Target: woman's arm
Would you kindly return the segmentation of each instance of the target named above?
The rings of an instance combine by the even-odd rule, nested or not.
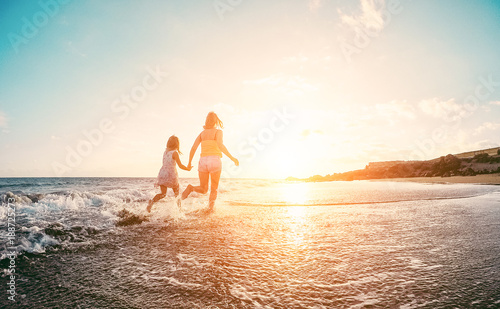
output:
[[[223,132],[220,130],[218,130],[216,136],[217,143],[220,150],[235,163],[236,166],[239,166],[239,161],[231,155],[223,143]]]
[[[201,143],[201,133],[195,140],[191,149],[189,158],[188,167],[191,167],[192,160],[200,143]]]
[[[175,161],[181,169],[189,171],[191,170],[192,166],[189,166],[187,167],[182,164],[180,160],[179,155],[177,151],[174,151],[173,155],[172,156]]]

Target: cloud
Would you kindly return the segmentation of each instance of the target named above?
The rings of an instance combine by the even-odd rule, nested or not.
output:
[[[315,91],[319,88],[318,87],[305,81],[305,78],[297,75],[291,76],[280,73],[278,74],[274,74],[268,77],[256,80],[247,80],[242,83],[246,85],[269,86],[274,88],[279,91],[283,92],[289,95],[301,95],[306,92]]]
[[[349,26],[355,30],[358,29],[363,30],[368,29],[377,31],[381,31],[385,27],[383,16],[383,11],[385,7],[385,0],[361,0],[361,12],[357,14],[351,15],[345,14],[340,10],[338,10],[342,23]]]
[[[322,5],[322,0],[309,0],[309,10],[311,11],[315,11],[321,7]]]
[[[312,135],[324,135],[324,134],[323,130],[315,129],[317,130],[304,129],[300,134],[301,139],[304,139]]]
[[[313,65],[319,65],[323,68],[325,67],[324,66],[331,62],[332,58],[330,55],[324,56],[305,56],[301,53],[300,55],[294,56],[283,57],[280,62],[281,64],[286,65],[300,65],[301,67],[306,64]]]
[[[500,106],[500,101],[493,101],[489,102],[489,104],[494,105]]]
[[[376,104],[376,109],[379,113],[384,115],[390,118],[397,117],[402,117],[410,119],[415,119],[415,108],[406,101],[391,101],[391,102],[380,104]]]
[[[282,59],[282,63],[284,64],[295,63],[304,63],[309,61],[309,58],[303,55],[298,55],[300,56],[295,56],[285,57]]]
[[[477,135],[481,133],[486,130],[493,131],[500,129],[500,123],[496,123],[486,122],[482,124],[482,125],[475,129],[474,135]]]
[[[437,98],[430,99],[421,101],[418,105],[422,112],[431,116],[435,118],[439,118],[448,121],[455,121],[465,117],[469,115],[472,111],[471,107],[464,104],[460,104],[456,103],[455,99],[451,99],[446,101],[442,101]]]
[[[1,111],[0,112],[0,128],[7,128],[8,126],[8,119],[5,113]]]
[[[78,55],[82,57],[87,58],[87,54],[83,53],[76,47],[75,46],[72,41],[69,41],[66,43],[67,47],[67,51],[74,54]]]

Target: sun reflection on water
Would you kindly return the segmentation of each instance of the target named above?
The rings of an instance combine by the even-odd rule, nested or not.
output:
[[[308,224],[306,216],[307,206],[286,206],[286,209],[284,221],[287,227],[287,240],[296,248],[302,247],[304,244],[304,236],[309,233],[308,228]]]
[[[285,184],[282,189],[282,197],[284,201],[288,204],[299,205],[304,205],[308,201],[309,197],[309,187],[307,183],[294,183],[290,184]]]
[[[303,218],[305,214],[305,206],[288,206],[287,208],[287,212],[290,217],[295,220],[299,219],[303,219]]]

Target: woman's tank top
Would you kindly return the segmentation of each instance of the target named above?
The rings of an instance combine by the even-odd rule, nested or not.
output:
[[[217,129],[213,139],[209,139],[203,140],[201,142],[201,157],[208,156],[217,156],[222,157],[222,153],[218,146],[217,139],[216,141],[217,131],[218,133]],[[200,137],[201,139],[201,134]]]

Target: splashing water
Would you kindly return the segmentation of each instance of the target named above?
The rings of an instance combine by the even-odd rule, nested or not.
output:
[[[265,180],[223,180],[215,212],[205,213],[209,196],[195,194],[178,206],[172,192],[154,206],[150,215],[146,211],[147,201],[157,193],[152,186],[154,179],[108,178],[59,179],[0,179],[0,196],[16,199],[16,244],[19,255],[16,259],[18,296],[14,304],[0,298],[0,307],[165,308],[355,308],[372,307],[433,308],[466,307],[496,308],[500,305],[499,279],[500,261],[500,187],[493,186],[360,182],[293,183]],[[6,209],[2,206],[0,214],[2,239],[6,236]],[[6,270],[9,262],[3,254],[1,264],[4,271],[1,280],[7,280]],[[182,188],[196,180],[182,180]]]

